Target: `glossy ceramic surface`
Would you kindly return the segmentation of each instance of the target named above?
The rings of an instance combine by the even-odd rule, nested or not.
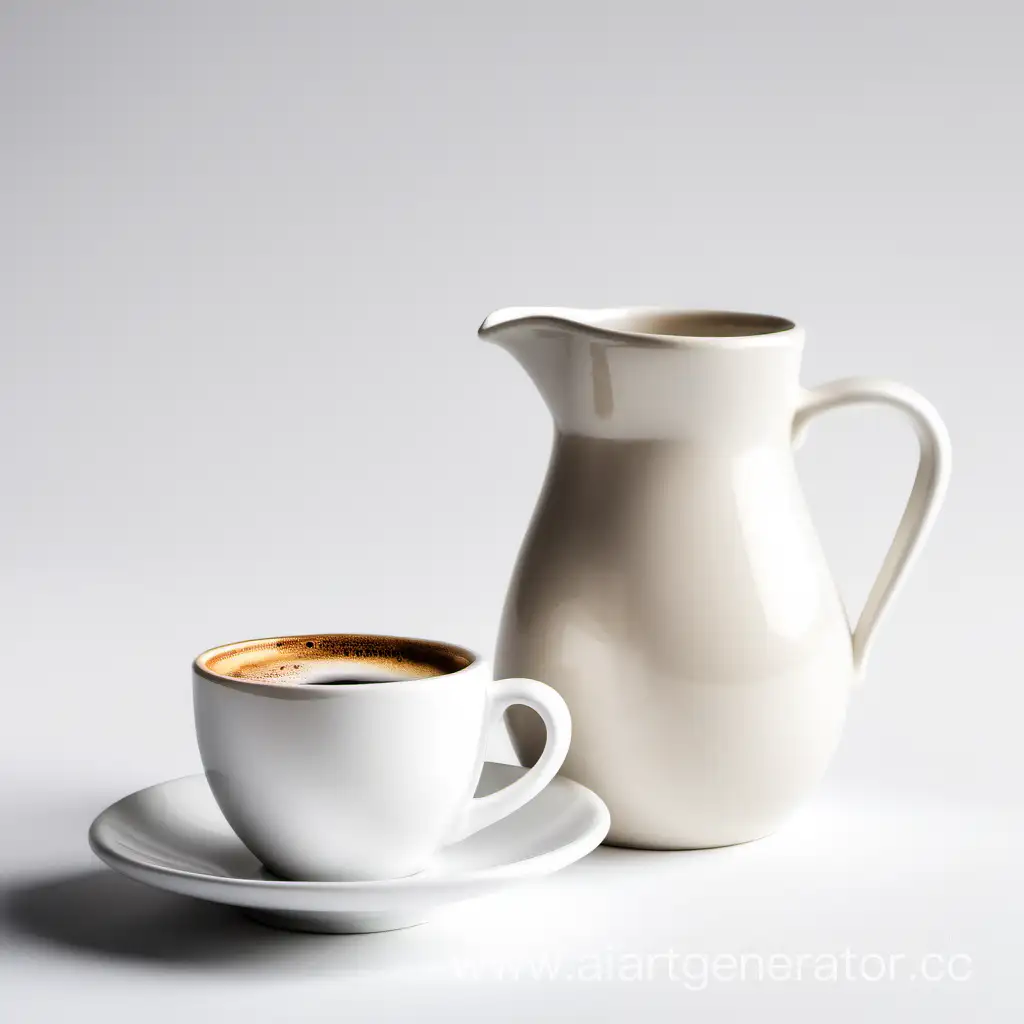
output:
[[[199,748],[210,787],[227,821],[250,850],[278,877],[308,880],[360,880],[394,878],[418,873],[440,848],[494,823],[536,797],[557,773],[569,748],[570,717],[562,697],[543,684],[529,679],[493,680],[489,665],[477,658],[460,670],[430,677],[388,682],[296,685],[222,677],[205,670],[202,655],[193,667],[195,718]],[[472,796],[483,764],[486,735],[491,725],[513,704],[523,704],[538,714],[543,734],[535,766],[503,790],[479,799]]]
[[[479,334],[509,351],[525,368],[551,409],[556,428],[550,467],[506,597],[496,659],[497,672],[543,678],[566,698],[574,720],[574,740],[562,772],[599,792],[612,810],[612,843],[651,848],[712,847],[755,839],[772,831],[819,781],[839,740],[851,686],[861,674],[875,629],[933,521],[947,485],[950,453],[946,430],[929,402],[903,385],[873,378],[848,379],[806,391],[798,382],[804,332],[789,320],[753,314],[703,311],[523,309],[504,310],[487,318]],[[804,501],[793,458],[794,440],[820,412],[851,403],[887,404],[905,413],[920,440],[920,463],[905,514],[859,621],[852,632]],[[539,755],[541,736],[531,716],[510,712],[514,744],[527,765]]]
[[[382,931],[423,923],[437,907],[490,893],[517,882],[554,872],[580,859],[596,847],[608,832],[608,809],[592,792],[566,779],[556,779],[533,800],[507,817],[442,851],[420,874],[400,879],[365,882],[293,882],[273,878],[238,839],[217,806],[203,775],[194,775],[142,790],[112,805],[94,821],[88,837],[95,853],[113,869],[141,882],[179,894],[237,906],[266,923],[295,930],[330,932]],[[524,778],[524,768],[485,762],[477,794],[484,797]]]

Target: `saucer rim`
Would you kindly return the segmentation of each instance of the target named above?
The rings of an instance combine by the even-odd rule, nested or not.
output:
[[[405,890],[422,893],[435,889],[448,889],[455,882],[487,883],[522,879],[550,873],[581,859],[602,844],[610,829],[610,813],[604,801],[588,787],[563,776],[556,776],[550,784],[569,788],[589,806],[594,815],[594,823],[570,841],[552,850],[492,867],[468,870],[456,878],[431,876],[421,873],[400,878],[359,881],[333,881],[244,878],[169,867],[124,854],[102,836],[109,815],[124,803],[152,790],[161,789],[191,779],[205,779],[205,773],[197,772],[162,781],[127,794],[107,807],[96,816],[88,830],[88,842],[93,853],[112,869],[135,878],[142,873],[245,890],[338,893],[349,891],[355,893],[392,893]],[[487,762],[526,772],[522,766],[496,762]]]

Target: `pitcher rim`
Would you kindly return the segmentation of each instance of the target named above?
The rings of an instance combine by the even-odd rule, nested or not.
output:
[[[539,307],[507,307],[489,314],[478,328],[478,336],[486,340],[509,327],[549,325],[573,330],[613,344],[716,348],[736,348],[802,345],[803,331],[795,321],[777,315],[735,310],[683,308],[656,306],[624,306],[595,308]]]

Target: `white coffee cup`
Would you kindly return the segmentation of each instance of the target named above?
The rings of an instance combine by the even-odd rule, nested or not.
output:
[[[194,709],[199,748],[209,784],[222,813],[242,841],[271,873],[284,879],[357,881],[396,878],[419,873],[440,849],[507,816],[537,795],[559,771],[568,751],[572,726],[565,701],[552,688],[531,679],[493,680],[489,666],[470,650],[444,643],[399,637],[340,634],[318,634],[247,641],[210,649],[197,657],[193,666]],[[533,707],[547,726],[547,744],[534,766],[509,786],[486,797],[474,798],[489,728],[514,703]]]

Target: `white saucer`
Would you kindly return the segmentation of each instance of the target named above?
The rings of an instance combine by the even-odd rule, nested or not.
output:
[[[374,882],[308,882],[279,880],[270,875],[234,834],[215,803],[204,775],[198,774],[153,786],[118,801],[99,815],[90,828],[90,847],[110,867],[140,882],[188,896],[237,906],[264,923],[293,930],[341,933],[385,931],[423,923],[434,908],[478,896],[519,881],[555,872],[588,854],[603,841],[611,824],[607,807],[592,791],[568,779],[556,778],[539,796],[507,818],[442,851],[430,868],[412,877]],[[510,784],[526,770],[516,766],[486,762],[477,792],[481,796]]]

